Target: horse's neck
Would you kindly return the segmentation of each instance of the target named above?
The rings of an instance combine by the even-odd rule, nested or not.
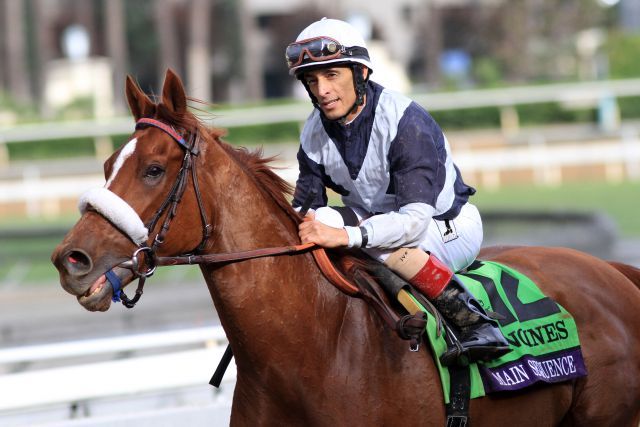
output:
[[[330,324],[341,322],[338,303],[330,311],[324,302],[327,298],[342,299],[321,274],[310,254],[271,257],[239,262],[224,266],[204,266],[203,271],[219,315],[231,340],[247,340],[241,344],[248,346],[268,345],[270,340],[278,338],[279,342],[289,339],[300,341],[300,337],[312,334],[317,322],[313,307],[317,301],[323,301],[326,311],[324,320]],[[205,184],[215,196],[210,202],[209,211],[215,213],[215,233],[209,253],[222,253],[299,244],[296,224],[271,197],[259,188],[258,183],[233,160],[227,156],[210,163],[209,181]]]

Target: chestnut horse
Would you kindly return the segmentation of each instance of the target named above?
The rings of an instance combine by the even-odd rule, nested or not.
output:
[[[266,257],[233,263],[200,265],[237,363],[237,377],[230,423],[235,426],[283,425],[290,426],[443,426],[446,418],[439,376],[429,351],[408,352],[408,344],[389,329],[362,299],[350,297],[336,289],[323,275],[309,252],[296,255]],[[137,123],[146,118],[171,127],[138,126],[130,141],[105,161],[105,188],[138,217],[123,222],[150,224],[171,191],[190,148],[175,141],[197,135],[192,167],[198,169],[198,175],[186,174],[185,191],[175,209],[166,209],[147,235],[133,239],[130,225],[120,223],[90,202],[85,203],[83,215],[51,255],[60,274],[61,286],[90,311],[109,309],[113,287],[104,275],[108,270],[117,275],[124,286],[135,278],[127,261],[139,246],[151,245],[154,235],[163,235],[154,249],[159,256],[174,256],[196,251],[200,254],[224,253],[298,244],[297,225],[300,219],[287,202],[288,185],[269,168],[268,159],[221,142],[222,132],[203,125],[187,108],[187,100],[180,78],[168,70],[159,103],[152,102],[129,76],[126,86],[127,101]],[[621,265],[616,266],[578,251],[558,248],[489,248],[481,257],[505,263],[531,277],[545,293],[563,305],[576,319],[588,376],[560,384],[538,386],[511,394],[498,394],[471,400],[470,417],[474,426],[639,426],[640,400],[640,270]],[[175,214],[167,230],[160,232],[167,216]],[[149,264],[151,257],[142,255],[141,264]],[[200,190],[193,186],[195,176]]]

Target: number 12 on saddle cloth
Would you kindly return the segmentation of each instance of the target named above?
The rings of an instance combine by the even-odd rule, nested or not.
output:
[[[500,328],[512,348],[511,352],[495,360],[471,364],[469,368],[471,389],[471,398],[480,397],[492,392],[506,392],[519,390],[540,382],[555,383],[570,380],[587,374],[580,346],[576,325],[573,318],[564,308],[548,297],[526,276],[502,264],[485,261],[476,261],[459,277],[484,308],[501,314]],[[429,319],[426,329],[428,340],[433,351],[442,382],[445,402],[449,404],[450,378],[448,369],[440,364],[439,357],[446,350],[447,345],[442,335],[438,336],[435,318],[424,308]]]

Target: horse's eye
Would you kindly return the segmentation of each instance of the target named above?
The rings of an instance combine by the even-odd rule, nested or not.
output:
[[[157,178],[164,174],[164,170],[161,166],[157,165],[151,165],[146,169],[145,173],[145,177],[153,178]]]

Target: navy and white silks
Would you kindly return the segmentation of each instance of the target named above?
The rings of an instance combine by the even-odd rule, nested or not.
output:
[[[344,224],[350,236],[359,236],[360,231],[349,226],[363,225],[367,231],[369,253],[383,261],[392,248],[419,246],[433,253],[455,270],[463,268],[475,259],[482,240],[482,225],[477,209],[467,201],[476,191],[463,182],[460,172],[453,162],[448,142],[440,128],[426,110],[410,99],[370,81],[367,86],[366,103],[359,115],[348,125],[328,120],[315,108],[305,124],[301,136],[301,144],[298,153],[299,173],[292,206],[299,207],[315,187],[318,194],[310,207],[317,208],[327,205],[326,187],[342,195],[343,204],[354,211],[360,224]]]

